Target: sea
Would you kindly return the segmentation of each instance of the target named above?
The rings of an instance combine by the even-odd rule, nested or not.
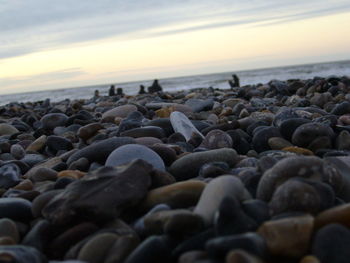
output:
[[[164,91],[174,91],[187,90],[197,88],[206,88],[210,87],[222,89],[229,89],[228,80],[232,80],[232,74],[236,74],[239,77],[241,86],[257,84],[261,83],[264,84],[272,80],[304,79],[308,79],[316,77],[343,76],[350,76],[350,60],[345,61],[329,62],[325,63],[309,64],[278,67],[228,72],[189,76],[159,79],[159,82]],[[92,97],[95,90],[99,90],[100,95],[107,95],[110,85],[114,84],[116,88],[121,87],[126,95],[135,95],[139,90],[140,85],[147,87],[151,85],[153,80],[120,83],[112,83],[90,86],[71,88],[66,88],[54,90],[47,90],[32,92],[0,95],[0,105],[4,105],[13,102],[23,102],[44,100],[49,98],[53,103],[67,99],[87,99]]]

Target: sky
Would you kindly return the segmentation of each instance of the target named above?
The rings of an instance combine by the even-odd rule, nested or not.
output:
[[[85,0],[0,0],[0,94],[52,89],[170,77],[232,71],[288,65],[333,61],[350,59],[350,0],[210,0]]]

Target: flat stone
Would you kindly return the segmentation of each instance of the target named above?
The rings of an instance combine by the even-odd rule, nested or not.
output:
[[[307,250],[308,251],[311,240],[313,230],[314,222],[314,218],[309,215],[305,215],[307,216],[291,217],[269,221],[262,224],[257,231],[265,240],[269,251],[272,255],[290,257],[294,258],[298,258],[306,254]]]
[[[151,182],[150,174],[152,170],[152,166],[142,160],[137,160],[124,167],[120,167],[119,169],[103,167],[93,175],[87,176],[85,180],[79,180],[68,185],[64,190],[50,201],[42,211],[45,218],[56,224],[64,224],[72,221],[78,218],[93,220],[98,222],[102,221],[110,220],[118,216],[126,209],[138,204],[146,195]]]
[[[204,189],[199,200],[197,205],[194,210],[194,213],[198,214],[203,217],[206,226],[213,224],[214,215],[219,209],[220,204],[225,197],[232,197],[238,200],[244,200],[252,198],[245,188],[241,180],[234,176],[228,175],[224,175],[216,178],[211,181]]]
[[[268,139],[268,143],[271,149],[274,150],[280,150],[286,147],[294,146],[289,142],[289,141],[280,137],[272,137]]]
[[[163,161],[158,154],[149,148],[142,145],[132,144],[128,144],[130,145],[125,145],[120,147],[112,152],[108,157],[105,164],[107,166],[116,166],[125,164],[137,159],[140,159],[145,161],[152,165],[155,168],[160,170],[165,171],[165,166]]]
[[[36,171],[30,174],[29,179],[33,181],[34,182],[38,182],[45,181],[49,180],[54,181],[57,179],[57,171],[54,170],[49,168],[43,167],[36,169]]]
[[[165,137],[166,137],[164,130],[162,128],[155,126],[146,126],[148,127],[143,127],[130,129],[120,133],[121,136],[137,138],[142,137],[152,137],[161,139]]]
[[[199,171],[202,166],[207,163],[212,162],[226,162],[229,166],[233,166],[237,163],[239,159],[237,154],[234,149],[222,148],[223,149],[218,149],[201,152],[199,152],[188,154],[177,160],[171,165],[170,169],[170,173],[178,180],[186,180],[198,176]]]
[[[179,132],[180,133],[185,137],[187,141],[191,138],[193,133],[197,134],[203,138],[205,137],[195,128],[195,127],[192,123],[183,113],[175,111],[176,112],[172,112],[170,116],[170,121],[175,132]]]
[[[105,258],[105,263],[123,263],[129,254],[137,247],[139,243],[139,239],[133,235],[128,234],[130,235],[125,235],[119,236],[110,249]]]

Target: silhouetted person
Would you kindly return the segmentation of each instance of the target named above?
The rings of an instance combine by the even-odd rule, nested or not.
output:
[[[114,85],[111,85],[110,89],[109,90],[109,96],[115,96],[115,89]]]
[[[146,93],[145,88],[145,86],[144,85],[140,85],[140,89],[138,93],[139,94],[145,94]]]
[[[117,95],[124,96],[123,89],[121,88],[117,88]]]
[[[155,79],[152,85],[153,86],[148,87],[148,91],[149,93],[153,93],[157,92],[162,91],[162,88],[159,84],[157,79]]]
[[[231,88],[240,87],[240,82],[238,76],[235,74],[232,75],[233,81],[231,80],[228,81]]]
[[[94,93],[94,97],[99,97],[100,95],[99,94],[99,90],[95,90]]]

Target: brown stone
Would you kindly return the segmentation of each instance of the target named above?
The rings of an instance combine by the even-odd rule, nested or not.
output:
[[[322,212],[317,215],[315,219],[315,227],[318,229],[328,224],[334,223],[338,223],[348,227],[350,227],[350,204],[344,204],[329,209]]]
[[[269,251],[272,255],[290,257],[297,258],[305,255],[308,250],[310,243],[312,235],[314,223],[314,218],[309,215],[304,215],[306,216],[290,217],[276,220],[268,221],[262,224],[257,231],[260,235],[264,237]]]
[[[59,172],[57,176],[58,178],[63,177],[69,177],[75,179],[79,179],[85,176],[87,174],[84,172],[82,172],[78,170],[65,170],[60,172]]]
[[[195,180],[188,180],[188,181],[176,183],[158,188],[149,191],[146,198],[142,204],[142,207],[146,210],[148,210],[154,206],[163,203],[168,205],[173,208],[185,208],[196,205],[206,184],[203,182]]]
[[[44,148],[47,140],[47,136],[46,135],[42,135],[29,145],[26,149],[27,152],[37,152]]]
[[[310,255],[306,255],[308,256],[305,256],[301,259],[299,263],[321,263],[319,259],[314,256]]]
[[[31,180],[27,179],[26,179],[22,181],[13,188],[19,190],[24,190],[29,191],[33,189],[33,184]]]
[[[315,154],[310,150],[305,148],[295,146],[291,146],[289,147],[285,147],[281,150],[291,152],[302,155],[311,156]]]
[[[272,137],[268,139],[268,143],[272,150],[280,150],[284,148],[293,146],[289,141],[280,137]]]

